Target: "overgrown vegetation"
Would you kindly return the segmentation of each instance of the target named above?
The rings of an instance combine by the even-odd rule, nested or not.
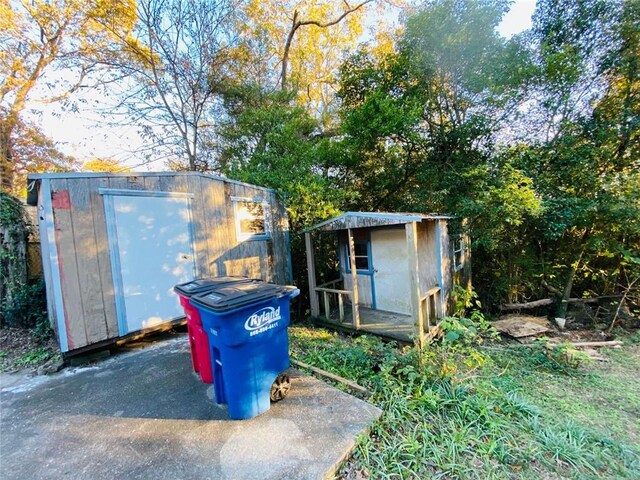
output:
[[[637,398],[617,404],[620,395],[633,395],[640,386],[637,379],[638,352],[609,354],[614,366],[624,372],[619,376],[604,369],[578,368],[544,347],[507,349],[500,347],[483,348],[480,341],[489,331],[479,322],[460,318],[458,325],[451,318],[442,341],[429,345],[421,354],[414,348],[402,349],[373,337],[363,336],[351,338],[322,330],[299,327],[292,328],[292,357],[361,383],[373,393],[368,400],[383,409],[382,417],[373,426],[370,435],[361,437],[355,452],[342,469],[340,478],[514,478],[637,478],[640,473],[640,451],[637,446]],[[459,331],[460,325],[473,326],[477,334],[467,331],[465,340],[446,338],[448,332]],[[621,377],[631,381],[629,392],[619,388]],[[588,409],[581,409],[588,400],[598,399]],[[627,355],[633,356],[633,366],[629,366]]]
[[[20,201],[7,193],[0,191],[0,326],[7,321],[5,312],[13,303],[16,297],[20,295],[21,289],[27,284],[26,243],[29,227]]]
[[[9,326],[33,329],[39,335],[43,337],[49,336],[49,321],[47,316],[46,297],[44,281],[40,280],[32,284],[21,284],[15,287],[11,301],[7,300],[3,301],[1,310],[4,323]]]
[[[296,90],[268,94],[262,84],[226,91],[228,116],[221,131],[220,169],[229,176],[274,187],[287,199],[291,216],[295,283],[305,286],[306,275],[300,230],[321,219],[343,210],[444,212],[467,218],[474,258],[474,282],[486,310],[495,310],[500,304],[552,297],[554,304],[550,316],[565,317],[568,297],[623,295],[626,306],[640,305],[640,119],[639,18],[638,3],[607,0],[539,0],[531,30],[506,40],[495,31],[509,5],[505,0],[477,1],[436,0],[422,3],[405,18],[402,32],[393,39],[394,49],[383,53],[366,44],[340,64],[332,122],[313,116]],[[335,266],[323,259],[318,263],[320,276]]]
[[[6,28],[0,30],[7,61],[0,66],[5,78],[0,87],[0,167],[4,189],[20,191],[21,186],[9,185],[29,171],[76,168],[73,162],[54,152],[56,143],[32,134],[33,126],[20,117],[27,107],[27,96],[50,90],[35,88],[46,79],[59,79],[53,97],[69,99],[71,69],[108,98],[114,122],[121,126],[123,114],[142,131],[145,163],[167,157],[170,168],[211,171],[276,189],[288,206],[295,283],[307,291],[302,230],[344,210],[443,212],[466,218],[474,256],[474,280],[486,311],[503,304],[551,297],[554,305],[550,316],[565,317],[568,297],[620,296],[623,311],[640,307],[640,127],[640,9],[638,1],[600,0],[538,0],[530,29],[506,39],[497,32],[511,3],[507,0],[429,0],[414,2],[303,0],[146,0],[97,10],[63,2],[53,7],[10,2],[0,7]],[[336,263],[330,246],[318,255],[318,275],[329,280]],[[366,24],[376,24],[374,35],[361,35]]]

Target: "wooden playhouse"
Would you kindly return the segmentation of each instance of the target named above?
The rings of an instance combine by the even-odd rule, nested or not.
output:
[[[49,316],[62,352],[73,354],[113,342],[140,332],[162,328],[183,317],[183,312],[173,291],[173,285],[201,276],[243,275],[283,284],[291,282],[288,222],[285,209],[272,190],[195,172],[172,173],[77,173],[33,174],[29,176],[29,203],[37,204],[39,228]]]
[[[454,218],[446,215],[406,213],[380,213],[349,212],[311,227],[306,233],[306,242],[311,311],[313,317],[345,326],[407,341],[413,339],[420,343],[439,319],[450,312],[451,297],[454,283],[470,287],[470,255],[464,235],[449,235],[449,224]],[[330,231],[337,239],[339,270],[337,279],[320,285],[316,284],[313,238]]]

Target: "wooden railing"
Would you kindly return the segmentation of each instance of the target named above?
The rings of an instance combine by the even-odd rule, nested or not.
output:
[[[325,317],[329,321],[331,317],[330,298],[331,294],[337,295],[338,310],[340,322],[344,321],[345,316],[344,311],[344,303],[343,296],[351,296],[352,291],[333,288],[329,288],[343,281],[341,279],[337,279],[332,281],[322,284],[315,288],[317,294],[323,293]]]
[[[432,320],[436,323],[441,314],[438,307],[441,303],[435,295],[439,295],[441,290],[439,286],[435,286],[428,290],[424,295],[420,297],[420,308],[424,309],[425,315],[424,317],[426,321],[426,332],[429,333],[432,327]]]

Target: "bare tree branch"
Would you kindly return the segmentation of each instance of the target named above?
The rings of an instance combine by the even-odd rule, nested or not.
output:
[[[338,24],[350,14],[355,12],[367,4],[376,1],[374,0],[366,0],[353,7],[351,7],[347,1],[343,2],[346,8],[341,15],[334,19],[326,22],[322,22],[318,20],[309,19],[303,20],[299,20],[299,15],[297,10],[294,11],[291,28],[290,29],[285,44],[282,58],[281,73],[279,82],[282,90],[286,89],[288,63],[291,46],[295,35],[299,28],[309,25],[314,25],[320,28],[327,28]]]

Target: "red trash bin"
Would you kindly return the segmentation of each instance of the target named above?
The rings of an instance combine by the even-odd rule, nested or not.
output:
[[[203,329],[199,311],[188,302],[191,296],[197,294],[204,294],[216,288],[226,284],[249,282],[253,280],[244,277],[215,277],[217,278],[200,279],[174,286],[174,290],[177,294],[186,316],[192,363],[193,370],[199,374],[203,383],[213,383],[212,362],[210,352],[208,336]]]

